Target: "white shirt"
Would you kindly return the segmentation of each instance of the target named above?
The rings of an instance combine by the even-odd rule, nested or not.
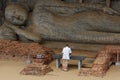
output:
[[[71,48],[70,48],[67,46],[63,48],[62,52],[63,54],[62,59],[68,59],[69,61],[70,57],[69,55],[70,55],[71,52],[72,54]]]

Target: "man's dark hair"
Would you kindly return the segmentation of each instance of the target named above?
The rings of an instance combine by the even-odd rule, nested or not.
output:
[[[69,46],[67,43],[66,46]]]

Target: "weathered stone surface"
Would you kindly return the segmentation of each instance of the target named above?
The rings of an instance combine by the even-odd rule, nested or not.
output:
[[[7,4],[16,3],[18,3],[28,7],[30,9],[28,10],[33,10],[34,6],[36,2],[37,1],[39,0],[7,0]]]
[[[114,13],[115,11],[111,9],[108,9],[108,13],[102,13],[105,6],[96,4],[76,3],[76,5],[75,5],[72,3],[68,3],[63,1],[57,0],[49,0],[40,1],[42,0],[38,1],[37,2],[31,16],[30,24],[28,25],[24,28],[18,27],[14,25],[9,26],[19,37],[19,35],[21,36],[22,34],[23,38],[22,40],[28,41],[24,38],[26,38],[29,40],[39,42],[42,40],[49,40],[68,41],[72,42],[89,43],[108,44],[113,44],[120,43],[120,37],[119,39],[120,33],[119,35],[120,29],[120,16],[115,14]],[[109,15],[112,13],[115,15]],[[110,14],[108,14],[109,12],[110,12]],[[87,2],[89,2],[88,0]],[[112,12],[111,11],[113,11],[113,13]],[[21,15],[23,15],[22,13]],[[19,11],[19,8],[18,9]]]
[[[10,4],[12,5],[8,5],[5,10],[5,18],[10,22],[13,24],[18,25],[24,25],[26,21],[28,16],[28,12],[24,6],[19,4]]]
[[[55,2],[51,2],[55,0],[53,0],[50,2],[45,0],[42,4],[42,2],[37,3],[33,12],[33,19],[32,19],[35,26],[34,29],[36,26],[36,31],[35,29],[34,33],[41,34],[41,35],[44,39],[51,40],[69,41],[77,42],[94,43],[119,43],[119,37],[116,36],[119,36],[119,33],[117,34],[116,32],[120,32],[119,30],[120,28],[120,20],[119,16],[114,15],[114,16],[102,13],[103,12],[98,12],[94,11],[84,12],[78,13],[74,11],[76,9],[70,8],[70,11],[74,13],[75,14],[71,14],[70,15],[68,7],[67,9],[59,7],[60,6],[66,7],[67,6],[75,6],[73,5],[69,5],[61,3]],[[63,11],[68,10],[68,13],[67,13]],[[61,13],[66,15],[65,16],[61,15]],[[58,11],[59,8],[59,13]],[[54,15],[55,14],[57,15]]]
[[[0,28],[0,39],[5,40],[17,40],[17,37],[15,32],[11,29],[7,27],[5,27],[7,26],[3,24]]]
[[[120,13],[120,1],[118,0],[114,1],[116,0],[114,0],[111,5],[112,8]]]

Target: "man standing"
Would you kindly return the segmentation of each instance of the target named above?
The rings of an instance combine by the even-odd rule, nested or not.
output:
[[[67,71],[68,71],[68,61],[70,60],[70,56],[72,52],[71,49],[67,43],[66,46],[63,48],[62,53],[62,61],[63,59],[62,64],[62,70]]]

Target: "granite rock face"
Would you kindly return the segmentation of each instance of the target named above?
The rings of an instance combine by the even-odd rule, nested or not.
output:
[[[19,7],[16,7],[19,5],[11,5],[15,7],[10,7],[10,5],[9,4],[7,9],[6,7],[6,14],[9,13],[13,15],[6,15],[6,21],[9,21],[5,23],[6,26],[14,31],[18,37],[17,40],[27,41],[29,42],[30,41],[41,42],[42,40],[65,41],[73,42],[86,43],[108,44],[116,44],[120,43],[120,37],[119,39],[120,33],[119,35],[120,29],[120,24],[119,7],[120,9],[119,3],[120,1],[116,0],[115,0],[111,2],[111,7],[106,9],[105,4],[100,3],[103,1],[99,0],[98,1],[94,0],[93,2],[89,3],[91,1],[87,0],[83,1],[83,3],[72,3],[64,2],[64,0],[60,1],[62,0],[38,0],[35,4],[35,5],[32,11],[29,11],[29,9],[26,10],[25,7],[23,10],[24,5]],[[13,9],[13,11],[9,12],[10,9]],[[16,11],[16,13],[14,13],[14,11],[15,9]],[[17,11],[18,9],[19,11],[18,13]],[[27,18],[27,14],[29,14],[28,16]],[[102,2],[105,3],[105,1]],[[95,4],[90,4],[93,3]]]
[[[10,4],[12,5],[8,5],[5,10],[5,18],[11,23],[17,25],[24,25],[26,21],[28,16],[28,12],[26,8],[24,6],[17,4]]]

